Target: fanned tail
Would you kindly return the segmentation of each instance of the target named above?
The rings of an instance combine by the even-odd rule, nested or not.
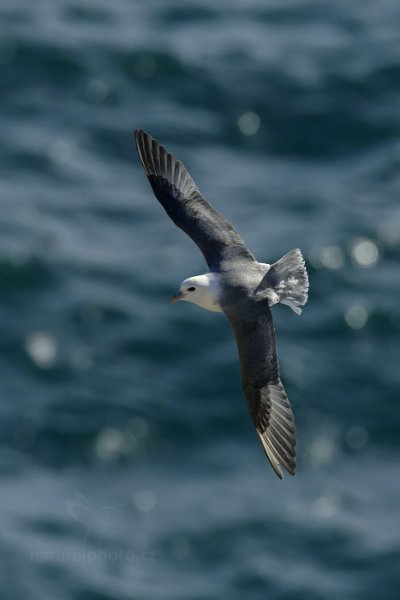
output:
[[[275,304],[279,302],[287,305],[297,314],[301,314],[302,308],[307,303],[308,295],[309,281],[304,259],[299,249],[294,249],[285,255],[278,261],[272,265],[265,278],[265,284],[269,291],[268,295],[270,300],[271,305]]]

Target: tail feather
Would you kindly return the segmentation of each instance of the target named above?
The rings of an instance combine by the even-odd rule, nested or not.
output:
[[[304,259],[299,249],[294,249],[285,255],[278,261],[272,265],[264,279],[263,283],[267,289],[271,305],[279,302],[287,305],[297,314],[301,314],[302,308],[306,303],[308,299],[309,280],[305,265]]]

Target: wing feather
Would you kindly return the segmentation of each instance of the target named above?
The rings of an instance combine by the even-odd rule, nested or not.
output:
[[[254,422],[256,430],[265,452],[276,474],[282,479],[283,475],[282,466],[289,474],[294,475],[296,470],[296,451],[295,420],[291,407],[280,378],[276,347],[276,337],[270,310],[267,306],[265,314],[261,317],[250,320],[239,319],[228,315],[235,334],[239,353],[242,383],[248,403],[250,413]]]
[[[153,138],[142,130],[138,129],[135,134],[137,150],[143,168],[153,189],[155,195],[174,223],[180,228],[197,244],[204,256],[208,265],[211,270],[221,270],[228,267],[231,260],[239,258],[243,261],[255,261],[254,257],[247,248],[244,242],[235,230],[230,222],[221,214],[202,196],[184,165],[179,161]]]

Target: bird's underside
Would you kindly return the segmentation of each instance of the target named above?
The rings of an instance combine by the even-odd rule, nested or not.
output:
[[[136,144],[141,163],[157,198],[173,222],[193,240],[202,252],[211,272],[220,274],[222,283],[221,308],[229,319],[235,335],[239,354],[242,384],[248,403],[249,410],[262,446],[276,474],[283,479],[284,469],[293,476],[296,469],[296,441],[294,416],[279,375],[275,331],[269,305],[279,302],[285,303],[298,313],[307,300],[308,279],[302,256],[299,250],[292,251],[272,266],[268,273],[259,270],[260,266],[232,225],[203,197],[183,164],[179,161],[153,138],[139,128],[136,132]],[[235,291],[234,302],[225,302],[234,287]],[[234,272],[235,281],[229,279]]]

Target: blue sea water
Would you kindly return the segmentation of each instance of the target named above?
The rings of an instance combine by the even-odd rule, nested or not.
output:
[[[400,4],[393,0],[354,2],[315,0],[129,0],[35,0],[2,0],[0,7],[0,375],[0,557],[1,600],[171,600],[277,600],[398,599],[400,595],[399,333],[400,257]],[[259,259],[270,263],[295,246],[303,249],[310,277],[310,299],[300,319],[283,306],[274,307],[282,376],[296,415],[298,432],[298,475],[279,482],[262,453],[241,391],[235,344],[226,319],[184,303],[172,307],[167,300],[185,277],[205,271],[204,260],[192,242],[170,222],[155,199],[137,161],[133,141],[134,128],[142,126],[185,161],[201,190],[235,225]]]

